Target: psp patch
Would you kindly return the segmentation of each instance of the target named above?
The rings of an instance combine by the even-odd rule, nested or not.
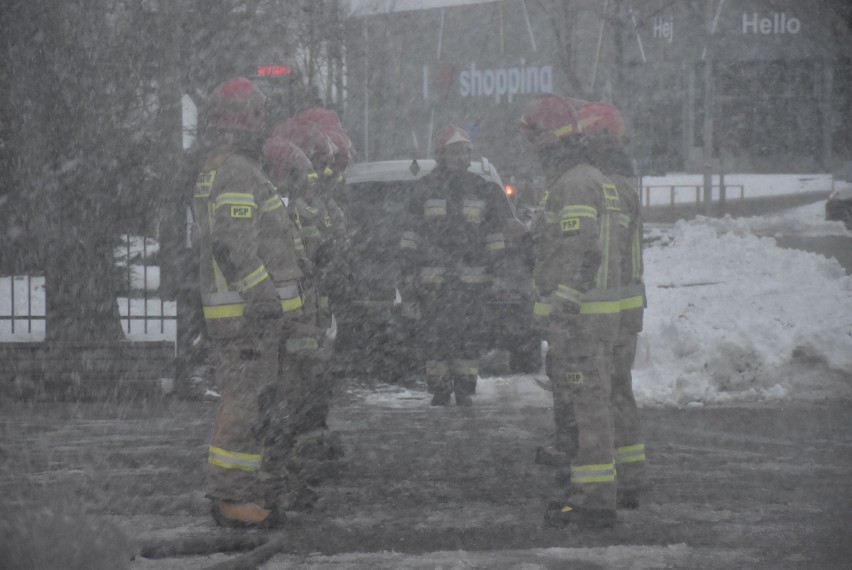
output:
[[[584,377],[582,372],[570,372],[572,373],[567,373],[566,378],[567,383],[572,384],[582,384],[584,381]]]
[[[567,234],[578,232],[581,228],[580,218],[576,217],[572,217],[568,218],[562,218],[560,221],[561,230],[563,234],[569,233]]]
[[[603,183],[603,190],[605,201],[605,205],[608,210],[620,210],[619,200],[617,191],[617,187],[613,184],[609,183]]]
[[[252,217],[252,212],[250,206],[237,206],[235,205],[230,207],[230,216],[233,218],[240,218],[247,219]]]

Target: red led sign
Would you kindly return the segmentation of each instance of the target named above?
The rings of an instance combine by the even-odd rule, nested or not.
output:
[[[285,65],[266,65],[266,66],[257,66],[257,75],[261,77],[268,77],[283,76],[293,72],[293,68]]]

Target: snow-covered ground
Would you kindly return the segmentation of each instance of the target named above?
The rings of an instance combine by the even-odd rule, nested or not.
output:
[[[770,216],[732,219],[703,218],[650,228],[646,236],[652,240],[645,253],[646,279],[649,303],[634,370],[635,392],[640,405],[682,406],[770,400],[852,397],[852,280],[836,260],[803,251],[779,248],[773,235],[824,236],[850,236],[841,222],[824,222],[824,201]],[[549,398],[530,377],[523,381],[516,378],[483,378],[476,396],[482,403],[507,391],[529,403],[547,405]],[[27,285],[34,292],[32,314],[44,315],[44,280],[15,278],[15,314],[25,314]],[[420,405],[423,394],[392,390],[371,395],[377,405]],[[145,334],[139,321],[134,321],[128,338],[156,340],[174,338],[173,321],[161,334],[158,321]],[[9,319],[0,321],[0,342],[43,339],[43,321],[34,321],[33,333],[11,335]],[[763,195],[802,183],[801,177],[763,177]],[[10,315],[10,277],[0,278],[0,315]],[[141,314],[141,300],[132,299],[131,314]],[[26,331],[26,321],[18,320],[15,331]],[[165,303],[165,314],[174,314],[174,303]],[[118,299],[122,314],[126,316],[126,299]],[[159,315],[158,300],[148,309]]]

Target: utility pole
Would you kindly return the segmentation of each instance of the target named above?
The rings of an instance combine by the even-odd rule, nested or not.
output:
[[[704,85],[703,110],[704,114],[703,121],[703,214],[710,216],[712,209],[712,174],[713,152],[713,96],[713,51],[712,40],[714,29],[714,2],[705,2],[706,34],[706,40],[704,54],[704,71],[703,75]]]

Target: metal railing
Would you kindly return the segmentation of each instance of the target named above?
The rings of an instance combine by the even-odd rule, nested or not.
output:
[[[176,325],[175,301],[164,299],[159,294],[159,282],[154,281],[154,276],[159,281],[159,268],[149,247],[156,242],[150,238],[126,235],[119,249],[116,264],[120,268],[121,280],[115,293],[121,323],[126,335],[133,335],[140,340],[161,340],[163,336],[170,335]],[[13,342],[46,333],[47,319],[46,297],[48,293],[43,275],[38,273],[0,277],[0,300],[8,298],[8,303],[0,302],[0,342],[10,335]],[[145,339],[147,335],[159,336],[160,338]],[[7,290],[4,284],[7,278],[9,285]]]
[[[33,279],[34,277],[43,281],[43,276],[19,275],[13,275],[8,277],[9,281],[9,288],[8,292],[9,302],[9,313],[6,315],[6,307],[0,308],[0,322],[10,322],[10,335],[21,334],[25,334],[29,335],[33,334],[33,321],[44,322],[47,317],[43,314],[39,315],[33,313]],[[25,312],[22,314],[18,312],[16,308],[20,297],[20,293],[16,292],[16,281],[24,281],[25,285],[25,292],[23,293],[25,300]],[[21,331],[20,328],[16,329],[16,322],[25,321],[25,331]]]
[[[692,185],[690,184],[682,185],[642,185],[642,200],[645,207],[650,207],[657,204],[652,204],[651,195],[653,190],[668,190],[669,194],[668,205],[673,209],[677,204],[692,203],[699,206],[703,201],[703,192],[704,188],[703,184]],[[739,189],[739,201],[744,201],[744,185],[740,184],[725,184],[726,196],[728,190],[735,189]],[[682,195],[683,193],[694,191],[695,195],[694,201],[677,200],[678,194]],[[717,200],[722,188],[719,184],[711,186],[714,191]]]

